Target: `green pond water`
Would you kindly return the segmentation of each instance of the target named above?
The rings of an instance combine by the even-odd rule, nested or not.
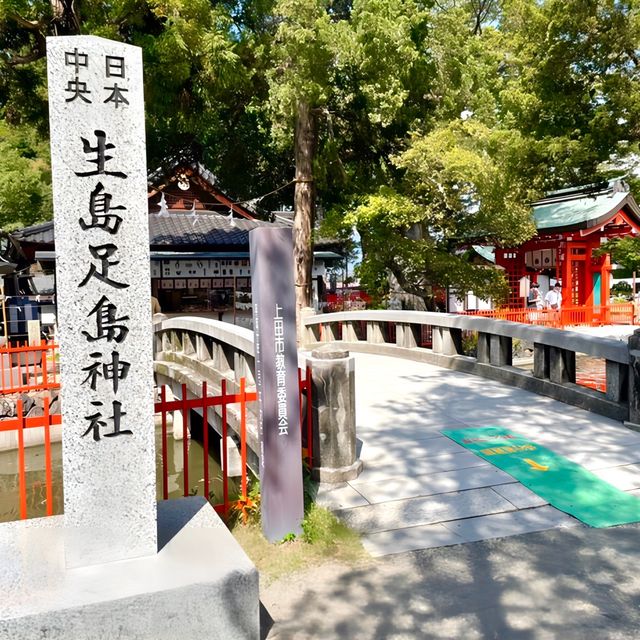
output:
[[[33,446],[25,449],[25,460],[27,484],[27,518],[46,516],[46,499],[45,446]],[[0,452],[0,522],[19,520],[19,471],[17,450]],[[189,462],[188,471],[188,494],[204,496],[204,450],[202,444],[202,429],[196,416],[192,416],[192,438],[187,440]],[[179,497],[183,495],[184,472],[183,459],[183,441],[174,439],[170,428],[167,435],[168,481],[169,498]],[[214,504],[222,502],[222,477],[219,452],[220,437],[210,428],[208,460],[210,489],[213,493]],[[60,442],[51,443],[53,502],[53,514],[61,514],[63,509],[62,454]],[[162,500],[162,469],[161,428],[156,428],[157,498]],[[230,480],[229,493],[234,496],[234,484]]]

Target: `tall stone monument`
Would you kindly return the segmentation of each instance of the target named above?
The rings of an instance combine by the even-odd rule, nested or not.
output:
[[[53,180],[57,302],[62,385],[64,502],[67,565],[78,566],[155,554],[157,550],[152,344],[145,133],[141,50],[137,47],[90,36],[48,38],[47,45],[49,99]]]
[[[252,290],[256,367],[256,381],[259,397],[259,414],[261,501],[262,526],[265,537],[272,542],[280,540],[289,533],[299,534],[304,513],[301,459],[301,440],[298,396],[296,326],[292,233],[290,229],[257,228],[250,232],[250,257],[252,268]]]

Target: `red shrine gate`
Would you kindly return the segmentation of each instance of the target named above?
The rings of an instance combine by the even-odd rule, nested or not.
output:
[[[640,209],[625,184],[617,182],[609,184],[556,192],[533,204],[533,212],[538,232],[535,237],[516,248],[495,249],[496,264],[504,268],[510,285],[509,307],[525,307],[529,282],[539,282],[544,291],[557,281],[562,283],[563,305],[594,307],[608,304],[610,291],[610,274],[612,267],[609,255],[596,256],[595,252],[605,240],[640,233]]]

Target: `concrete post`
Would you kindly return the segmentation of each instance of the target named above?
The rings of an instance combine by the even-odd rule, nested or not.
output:
[[[359,340],[355,325],[355,322],[345,322],[343,325],[343,337],[342,337],[345,342],[358,342]]]
[[[302,347],[303,346],[308,343],[310,337],[309,337],[307,328],[305,324],[305,319],[312,316],[316,314],[315,308],[311,307],[304,307],[300,309],[299,316],[297,320],[297,338],[298,346]]]
[[[382,324],[384,323],[376,322],[367,322],[366,329],[366,342],[373,344],[384,344],[385,342],[384,330]]]
[[[488,364],[490,363],[490,334],[482,332],[478,332],[477,351],[477,360],[479,363]]]
[[[420,341],[419,326],[408,324],[400,323],[396,325],[396,345],[400,347],[411,348],[416,348]]]
[[[333,342],[338,341],[341,339],[339,327],[339,323],[335,322],[331,322],[324,324],[322,340],[324,342]]]
[[[640,329],[636,329],[632,335],[628,338],[629,356],[629,417],[625,425],[636,430],[640,430]]]
[[[462,353],[462,334],[461,330],[455,328],[439,327],[434,326],[432,330],[432,349],[434,353],[450,356]]]
[[[550,379],[550,367],[549,346],[539,343],[534,343],[534,360],[533,375],[538,378],[543,379]]]
[[[306,339],[306,344],[313,344],[321,341],[320,338],[321,329],[321,324],[312,324],[307,326]]]
[[[567,382],[575,383],[576,379],[576,371],[575,352],[569,351],[563,349],[549,346],[549,363],[550,381],[559,384]]]
[[[362,462],[356,459],[355,384],[355,371],[354,358],[345,350],[339,347],[326,345],[313,351],[312,357],[307,359],[307,365],[312,371],[313,457],[312,477],[320,482],[339,483],[356,478],[362,470]]]
[[[623,402],[628,399],[629,377],[629,365],[606,360],[606,395],[607,399],[617,402]]]
[[[490,364],[497,366],[510,366],[512,363],[512,339],[509,337],[496,335],[492,334],[490,337]]]

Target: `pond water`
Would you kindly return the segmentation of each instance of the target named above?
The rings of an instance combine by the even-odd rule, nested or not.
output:
[[[27,516],[30,518],[46,516],[45,449],[43,445],[25,448],[25,458],[27,485]],[[0,452],[0,522],[19,520],[19,491],[18,454],[16,450]],[[201,442],[202,429],[201,422],[196,416],[192,416],[192,438],[187,441],[189,465],[188,470],[189,484],[188,491],[190,495],[204,495],[204,451]],[[167,438],[168,480],[169,498],[183,496],[184,469],[183,462],[183,441],[174,440],[170,428]],[[219,449],[220,437],[209,427],[209,445],[208,460],[210,484],[214,504],[222,503],[222,473],[220,463]],[[62,462],[61,442],[51,443],[53,502],[53,513],[60,515],[63,511]],[[158,500],[162,499],[162,478],[161,427],[156,429],[156,448],[157,494]],[[230,496],[234,496],[234,484],[230,482],[229,490]]]
[[[584,354],[576,354],[576,384],[583,386],[602,392],[606,392],[606,364],[604,359],[592,357]],[[528,358],[522,358],[518,361],[514,361],[514,366],[532,372],[533,370],[533,357]]]

